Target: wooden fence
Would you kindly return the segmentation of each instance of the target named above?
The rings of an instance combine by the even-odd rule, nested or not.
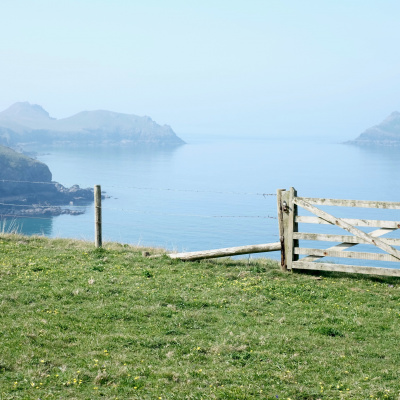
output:
[[[284,271],[293,270],[316,270],[346,272],[379,275],[396,276],[400,277],[400,250],[393,246],[400,246],[400,239],[380,237],[390,232],[400,229],[400,221],[339,218],[315,206],[327,206],[369,208],[395,210],[400,210],[400,202],[367,201],[298,197],[295,188],[289,190],[281,189],[277,190],[277,199],[280,241],[276,243],[263,244],[185,253],[174,253],[168,254],[169,257],[190,261],[202,259],[281,250],[281,266]],[[380,261],[397,263],[396,268],[387,268],[322,262],[318,262],[325,257]],[[321,233],[299,232],[299,224],[328,224],[338,226],[352,235]],[[100,185],[95,185],[95,241],[96,247],[102,247],[101,218],[101,190]],[[299,241],[337,242],[337,245],[325,249],[299,247]],[[364,244],[374,246],[384,251],[384,253],[345,251],[359,244]],[[297,214],[299,206],[313,215],[311,216],[302,216]],[[357,228],[361,227],[378,228],[368,233]]]
[[[400,239],[380,238],[381,236],[400,228],[400,221],[394,221],[338,218],[316,207],[322,206],[355,207],[400,210],[400,202],[392,202],[348,200],[298,197],[295,188],[286,191],[282,189],[278,190],[277,194],[279,226],[281,246],[281,265],[283,270],[291,270],[300,269],[347,272],[379,275],[400,276],[400,269],[318,262],[325,257],[348,258],[364,260],[387,261],[397,263],[395,267],[400,268],[400,251],[392,246],[400,246]],[[327,224],[336,225],[352,235],[342,235],[322,233],[307,233],[299,231],[299,224]],[[306,248],[299,246],[299,240],[306,241],[338,242],[339,244],[326,249]],[[379,248],[386,253],[344,251],[358,244],[368,244]],[[299,206],[313,214],[312,216],[298,216],[298,210]],[[379,229],[367,233],[355,227],[374,227]]]

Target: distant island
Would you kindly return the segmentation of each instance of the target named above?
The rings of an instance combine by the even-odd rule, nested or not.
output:
[[[395,146],[400,146],[400,113],[396,111],[389,115],[386,119],[379,124],[368,129],[362,133],[354,140],[345,142],[349,144],[364,145]]]
[[[52,118],[41,106],[27,102],[18,102],[0,113],[0,145],[14,147],[28,145],[71,145],[75,146],[90,145],[124,145],[167,147],[175,147],[186,143],[176,135],[169,125],[159,125],[147,116],[142,117],[129,114],[125,114],[102,110],[92,111],[84,111],[67,118],[61,119]]]
[[[52,175],[47,165],[43,163],[17,152],[9,148],[0,145],[0,217],[5,216],[11,217],[16,216],[31,216],[35,215],[50,216],[54,216],[62,214],[78,215],[84,213],[83,209],[73,209],[63,206],[80,205],[86,205],[93,201],[93,189],[82,189],[77,184],[68,189],[59,183],[52,181]]]

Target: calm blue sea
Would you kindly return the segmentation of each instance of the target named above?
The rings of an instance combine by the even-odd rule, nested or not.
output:
[[[274,242],[279,241],[276,214],[276,189],[295,187],[299,196],[373,200],[400,201],[400,148],[363,148],[337,143],[327,140],[296,140],[229,138],[187,138],[189,143],[174,150],[137,150],[130,148],[106,147],[78,149],[72,148],[53,148],[40,151],[38,158],[49,166],[53,174],[53,179],[67,186],[78,184],[82,187],[92,187],[98,183],[110,198],[103,201],[103,240],[165,248],[178,251],[189,251]],[[90,240],[94,238],[94,214],[92,204],[82,216],[62,216],[45,219],[18,219],[21,232],[28,234],[42,234],[52,237],[66,237]],[[386,219],[381,216],[371,215],[377,211],[362,209],[352,209],[349,216]],[[279,258],[279,253],[269,253],[268,257]]]

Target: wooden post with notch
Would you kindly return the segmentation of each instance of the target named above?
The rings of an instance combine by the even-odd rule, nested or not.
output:
[[[294,248],[298,246],[298,240],[293,240],[293,232],[297,232],[298,228],[298,225],[295,220],[297,213],[297,206],[292,199],[297,196],[297,192],[293,187],[288,191],[280,188],[277,192],[277,202],[280,238],[281,246],[281,268],[284,272],[292,269],[292,262],[298,260],[298,255],[294,254]]]
[[[102,247],[102,220],[101,199],[101,186],[99,185],[95,185],[94,190],[94,202],[95,202],[94,206],[95,216],[95,247],[98,248]]]

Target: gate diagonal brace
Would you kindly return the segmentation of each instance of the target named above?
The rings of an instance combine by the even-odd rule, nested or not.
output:
[[[327,250],[334,250],[343,251],[355,246],[359,244],[360,243],[352,243],[344,242],[337,245],[328,248]],[[384,235],[396,229],[386,228],[380,228],[369,233],[370,236],[375,237],[379,237]],[[315,261],[323,258],[326,256],[307,256],[303,258],[302,257],[302,261]]]
[[[357,237],[381,249],[400,260],[400,251],[389,245],[378,238],[373,236],[358,229],[346,222],[339,218],[337,218],[327,212],[323,211],[307,202],[301,199],[295,197],[293,200],[294,203],[319,217],[320,218],[347,231]]]

